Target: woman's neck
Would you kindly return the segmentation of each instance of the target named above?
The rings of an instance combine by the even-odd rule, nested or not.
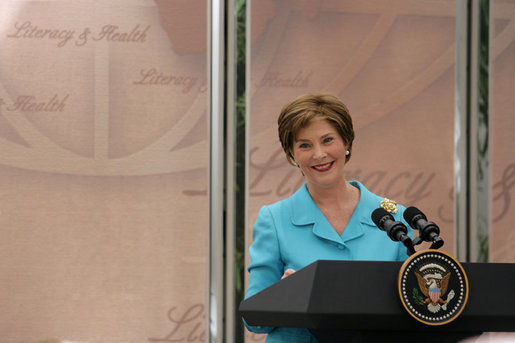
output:
[[[359,190],[355,187],[345,180],[337,186],[330,187],[326,188],[318,187],[311,184],[307,184],[308,191],[310,194],[313,200],[317,205],[322,206],[329,204],[333,205],[338,204],[342,205],[350,201],[354,202],[357,196],[359,197]]]

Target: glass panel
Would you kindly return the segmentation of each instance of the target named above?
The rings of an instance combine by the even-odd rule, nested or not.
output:
[[[32,342],[156,342],[170,340],[206,341],[205,312],[208,289],[208,132],[206,78],[206,1],[182,1],[146,0],[102,1],[0,1],[0,270],[0,340],[5,343]]]
[[[515,99],[513,95],[513,87],[515,79],[515,1],[494,0],[490,5],[491,20],[490,27],[490,72],[491,84],[490,88],[491,100],[491,192],[490,258],[491,262],[515,262],[515,232],[512,228],[515,217],[515,203],[511,200],[514,194],[515,178],[515,141],[512,134],[515,129]]]
[[[400,3],[370,1],[252,1],[250,10],[250,77],[248,90],[250,122],[249,136],[250,168],[249,174],[248,237],[260,207],[287,197],[303,184],[303,178],[299,171],[287,163],[277,137],[277,117],[283,105],[296,96],[307,93],[328,92],[336,94],[347,104],[353,117],[356,137],[353,147],[353,156],[346,168],[347,180],[358,179],[376,194],[387,197],[407,206],[416,206],[440,226],[445,242],[443,250],[452,253],[454,246],[454,112],[456,9],[456,1],[407,1]],[[250,341],[264,339],[256,335],[247,335]]]

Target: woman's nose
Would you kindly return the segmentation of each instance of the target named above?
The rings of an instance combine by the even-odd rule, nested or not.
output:
[[[321,146],[316,146],[315,148],[314,155],[314,159],[317,160],[321,160],[326,157],[327,153],[326,155],[325,149]]]

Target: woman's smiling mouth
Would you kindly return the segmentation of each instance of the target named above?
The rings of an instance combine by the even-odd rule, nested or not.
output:
[[[319,164],[319,165],[312,166],[312,168],[318,171],[325,171],[329,170],[332,166],[334,162],[334,161],[331,162],[323,164]]]

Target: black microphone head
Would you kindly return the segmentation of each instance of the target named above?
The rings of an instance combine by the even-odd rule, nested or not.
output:
[[[372,212],[371,217],[373,221],[379,228],[384,229],[380,226],[382,226],[381,221],[385,216],[388,216],[389,219],[394,220],[393,216],[383,208],[378,208]]]
[[[410,207],[408,207],[404,212],[404,219],[411,225],[413,224],[412,220],[416,217],[417,220],[422,219],[427,220],[426,216],[417,208],[412,206]]]

